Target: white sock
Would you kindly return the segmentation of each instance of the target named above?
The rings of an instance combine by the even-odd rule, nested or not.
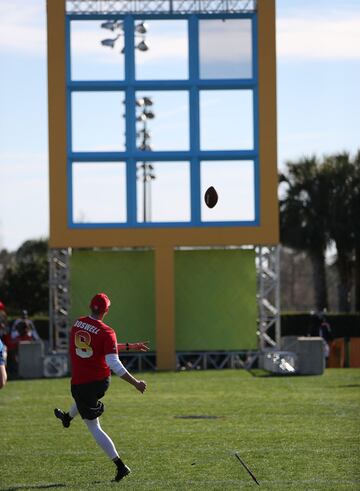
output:
[[[98,444],[104,451],[112,460],[119,457],[113,442],[111,439],[102,429],[98,418],[97,418],[93,420],[84,419],[84,421],[90,431]]]
[[[69,410],[69,415],[71,418],[75,418],[75,417],[78,413],[78,411],[76,403],[74,403]]]

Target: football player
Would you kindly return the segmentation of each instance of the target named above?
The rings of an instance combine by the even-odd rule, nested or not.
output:
[[[72,371],[71,384],[71,392],[75,402],[67,413],[57,408],[54,411],[55,416],[60,419],[64,427],[68,428],[72,420],[77,414],[81,416],[94,438],[103,450],[112,460],[116,466],[115,480],[119,481],[130,473],[130,469],[121,459],[110,436],[101,429],[99,418],[104,410],[104,404],[100,401],[109,387],[111,371],[130,384],[142,394],[146,389],[146,382],[135,378],[127,370],[118,358],[118,349],[135,349],[139,351],[148,351],[147,343],[126,343],[118,344],[114,330],[102,321],[109,310],[111,302],[106,293],[97,293],[90,302],[90,315],[82,317],[76,320],[71,330],[70,337],[70,355]]]

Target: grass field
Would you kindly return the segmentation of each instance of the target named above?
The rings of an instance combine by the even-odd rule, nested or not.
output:
[[[106,410],[102,418],[102,426],[111,436],[126,463],[132,468],[132,474],[119,483],[113,483],[114,466],[97,446],[80,419],[76,419],[68,430],[53,417],[53,407],[69,408],[69,379],[59,379],[10,382],[0,393],[0,463],[0,487],[1,491],[49,489],[80,490],[86,489],[111,490],[118,488],[136,490],[234,490],[259,488],[233,454],[237,451],[253,471],[264,490],[360,490],[360,369],[333,369],[318,377],[253,377],[243,370],[232,370],[142,374],[148,383],[148,391],[142,396],[126,383],[114,377],[110,389],[105,398]],[[187,419],[180,416],[212,416],[212,419]]]

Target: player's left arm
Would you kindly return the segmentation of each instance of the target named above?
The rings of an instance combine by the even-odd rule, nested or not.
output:
[[[7,381],[7,374],[5,364],[4,347],[0,339],[0,389],[2,389],[5,385]]]
[[[117,354],[110,353],[112,354],[106,354],[105,359],[107,364],[112,371],[121,378],[127,382],[135,387],[139,392],[144,393],[147,387],[146,381],[136,379],[131,373],[127,370],[119,359]]]
[[[136,351],[145,352],[149,351],[149,343],[150,342],[146,341],[145,342],[129,343],[117,343],[117,347],[119,351],[131,351],[129,350]]]

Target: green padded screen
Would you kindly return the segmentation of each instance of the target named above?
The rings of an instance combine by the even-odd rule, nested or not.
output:
[[[177,351],[210,350],[235,350],[256,348],[256,276],[254,250],[177,250],[175,254],[175,301],[176,347]],[[111,297],[112,305],[105,321],[115,329],[119,341],[132,341],[146,340],[150,341],[151,350],[156,350],[154,282],[154,253],[150,251],[104,251],[74,250],[71,259],[71,320],[88,313],[89,301],[95,293],[103,291]]]
[[[112,303],[109,313],[103,320],[116,330],[118,342],[150,341],[151,350],[155,349],[155,312],[154,289],[154,253],[150,251],[97,251],[77,250],[72,253],[70,282],[71,286],[71,321],[79,316],[87,314],[89,310],[88,306],[91,298],[95,293],[103,291],[110,297]]]
[[[253,349],[257,346],[256,329],[257,308],[256,301],[256,280],[255,255],[253,250],[192,250],[176,252],[175,268],[176,278],[176,346],[178,351],[195,350],[222,350]]]

